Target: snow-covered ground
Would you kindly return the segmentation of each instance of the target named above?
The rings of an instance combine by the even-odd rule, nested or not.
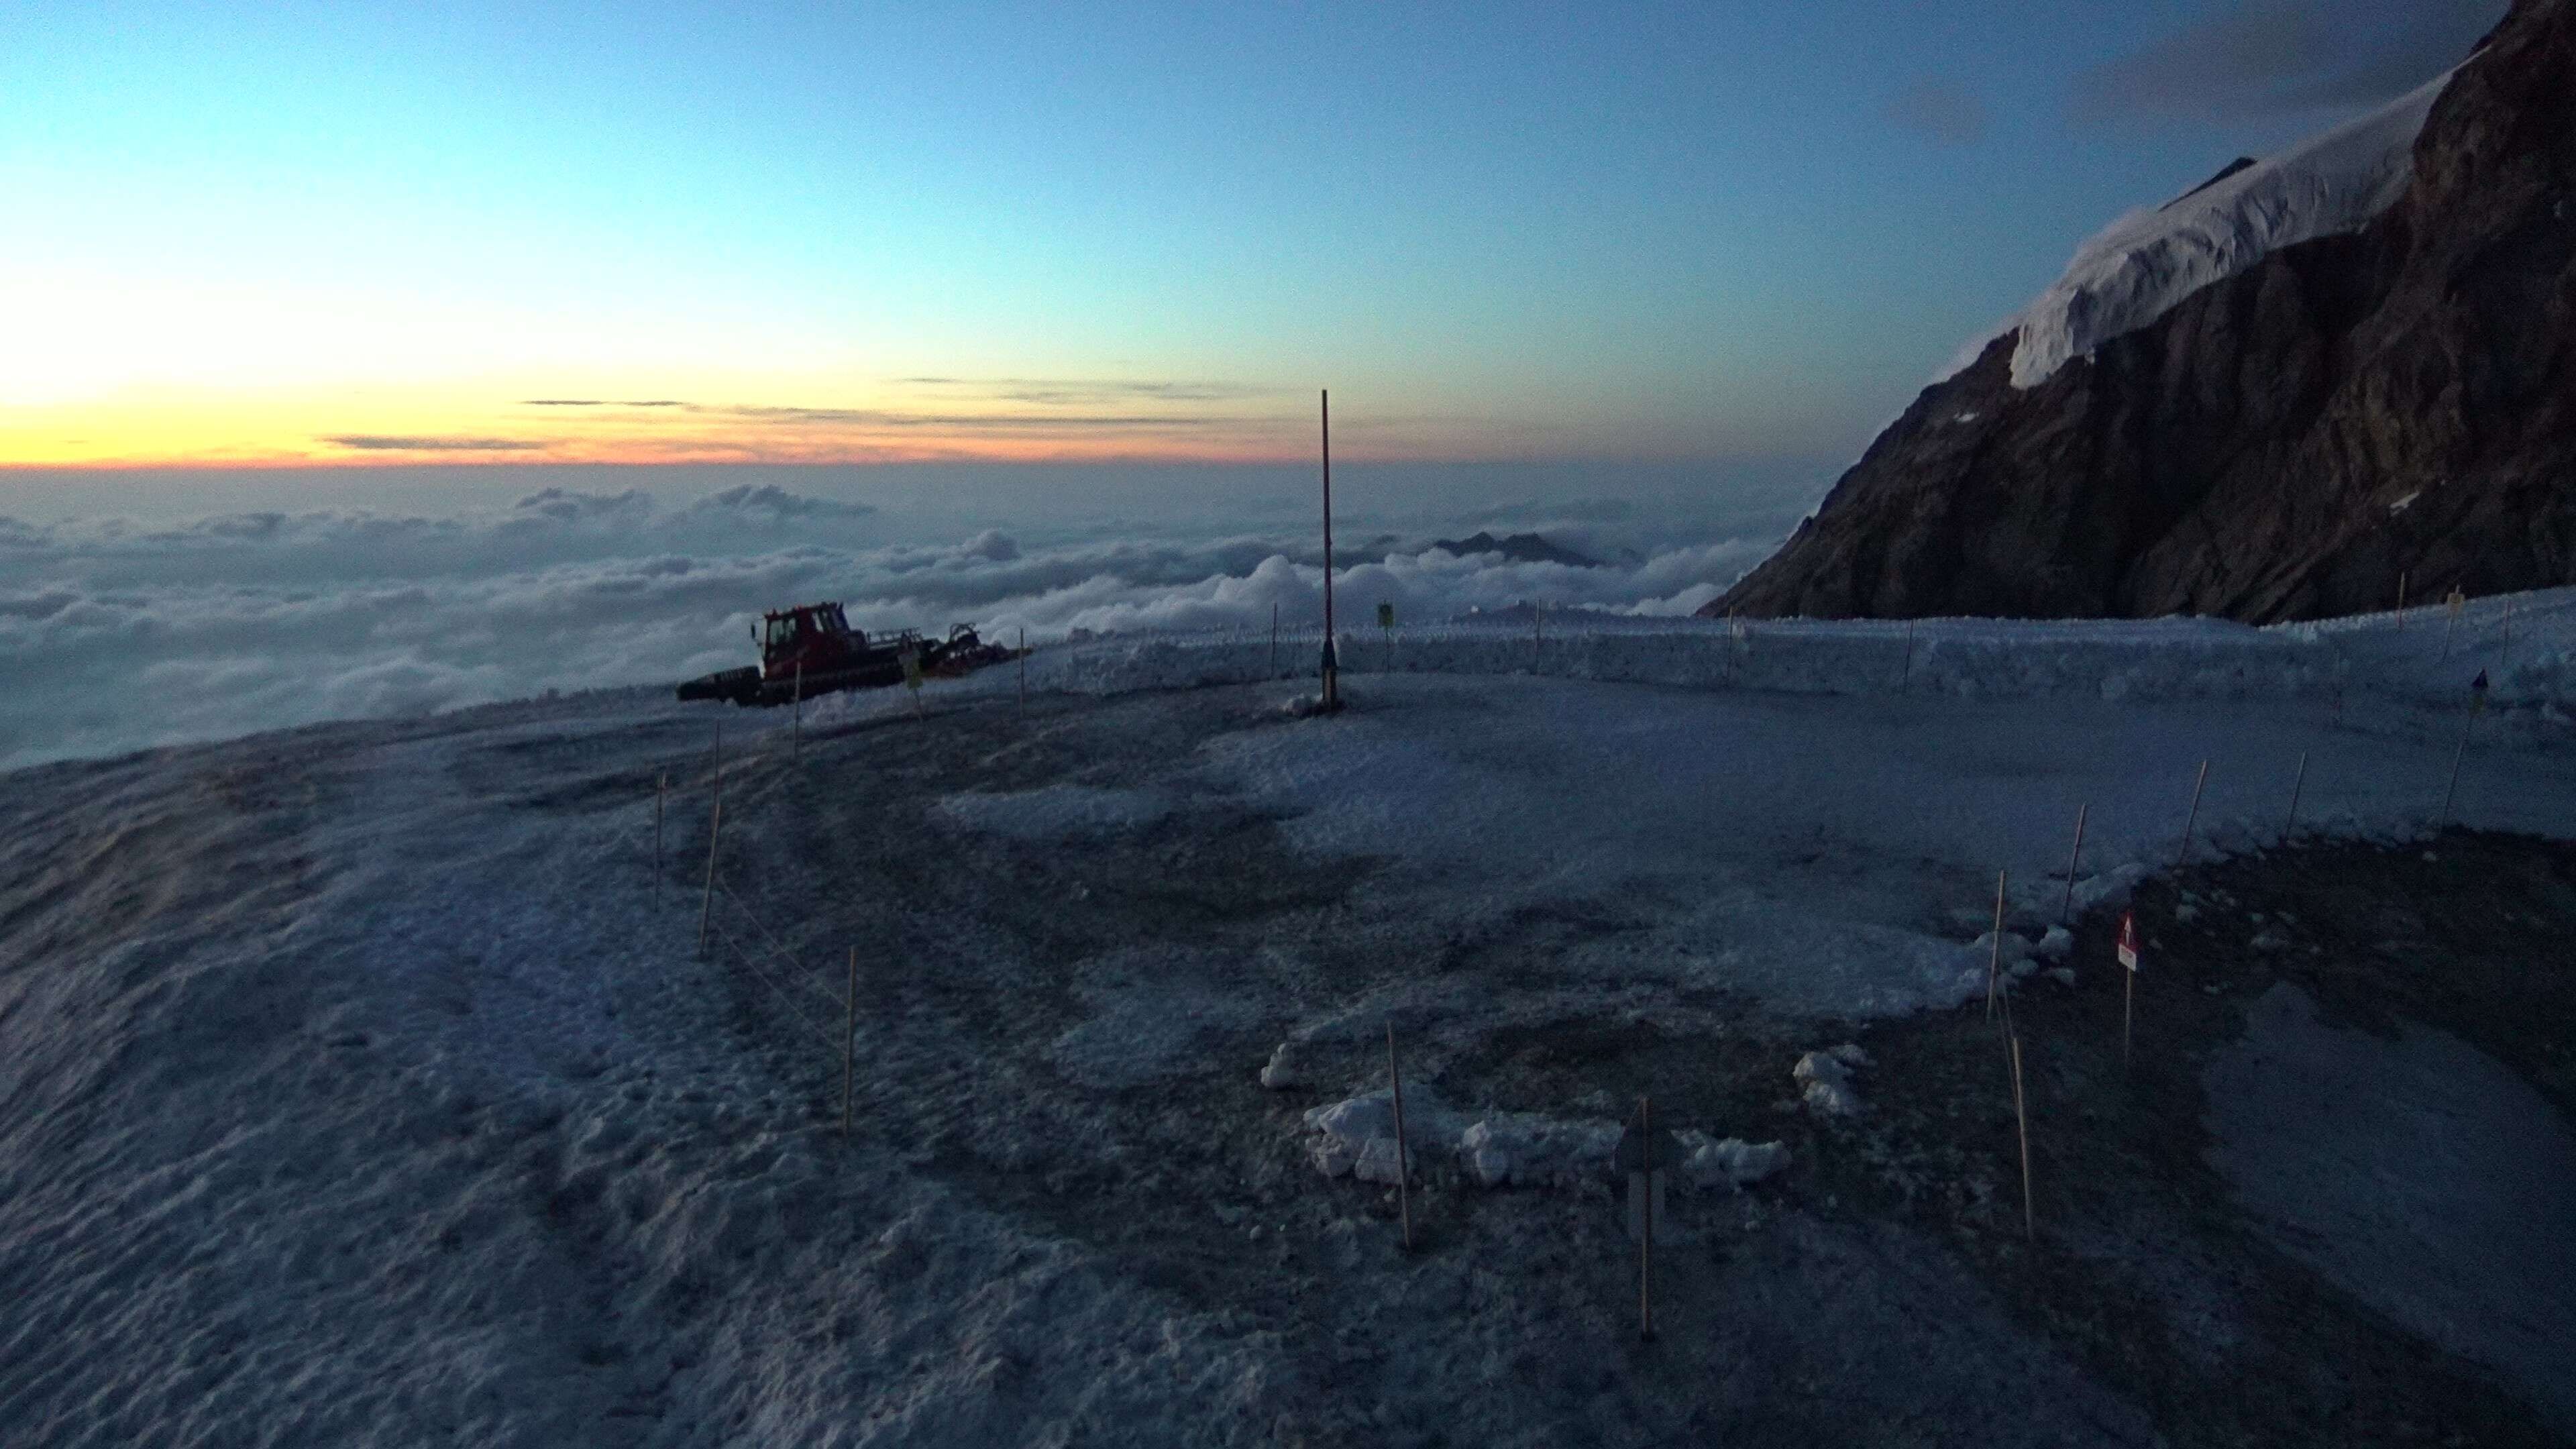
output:
[[[2438,609],[2266,631],[2213,623],[1654,623],[1565,616],[1350,638],[1343,715],[1292,718],[1318,640],[1237,633],[1100,640],[1048,649],[1017,667],[932,685],[919,720],[899,691],[824,700],[791,721],[627,691],[260,736],[0,776],[0,1357],[0,1415],[17,1443],[670,1443],[1642,1442],[1800,1422],[1782,1395],[1869,1385],[1871,1412],[1997,1442],[2149,1442],[2149,1421],[2005,1318],[1956,1265],[1902,1231],[1804,1218],[1726,1259],[1675,1261],[1673,1360],[1634,1361],[1619,1326],[1634,1296],[1606,1192],[1477,1188],[1464,1161],[1414,1192],[1435,1245],[1406,1258],[1367,1188],[1316,1173],[1306,1111],[1378,1086],[1390,1023],[1422,1088],[1488,1145],[1617,1123],[1623,1100],[1543,1097],[1502,1067],[1512,1042],[1634,1029],[1831,1046],[1843,1026],[1981,992],[1996,871],[2022,937],[2056,918],[2078,804],[2089,810],[2075,901],[2107,901],[2175,859],[2203,760],[2195,850],[2256,850],[2279,838],[2302,752],[2301,828],[2404,837],[2439,817],[2480,669],[2496,685],[2460,760],[2456,820],[2565,837],[2576,827],[2576,590]],[[1765,1209],[1716,1178],[1672,1207],[1678,1238]],[[857,948],[856,1136],[841,1141],[837,1012]],[[702,901],[714,729],[722,720],[725,892]],[[1693,1144],[1778,1135],[1675,1109]],[[652,872],[657,780],[668,778],[664,873]]]

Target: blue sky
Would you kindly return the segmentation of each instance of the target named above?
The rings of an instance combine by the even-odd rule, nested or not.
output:
[[[2113,218],[2399,91],[2459,58],[2499,2],[1365,6],[188,6],[38,2],[0,14],[0,191],[20,200],[0,232],[0,268],[30,329],[0,369],[0,463],[336,461],[329,438],[526,443],[567,460],[866,460],[873,457],[1281,457],[1302,446],[1313,387],[1332,385],[1355,452],[1414,458],[1850,456],[1970,336],[2048,282],[2081,239]],[[532,416],[529,397],[706,400],[676,431],[673,412]]]

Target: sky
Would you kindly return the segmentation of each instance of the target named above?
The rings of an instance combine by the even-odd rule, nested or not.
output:
[[[2501,12],[2502,0],[2204,0],[1634,5],[688,5],[245,5],[12,0],[0,28],[0,469],[516,464],[1245,463],[1309,458],[1317,389],[1334,389],[1337,456],[1386,462],[1849,459],[1961,343],[2049,282],[2081,239],[2115,217],[2389,97],[2454,63]]]

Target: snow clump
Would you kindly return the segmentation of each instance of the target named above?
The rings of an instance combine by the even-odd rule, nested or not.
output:
[[[1789,1153],[1784,1143],[1776,1141],[1754,1145],[1737,1138],[1715,1139],[1694,1128],[1674,1134],[1686,1151],[1681,1171],[1697,1188],[1707,1192],[1721,1186],[1738,1191],[1781,1170],[1787,1164]]]
[[[1862,1111],[1862,1102],[1850,1084],[1852,1069],[1869,1065],[1867,1055],[1856,1045],[1846,1044],[1840,1047],[1804,1053],[1793,1069],[1793,1078],[1803,1086],[1803,1099],[1810,1109],[1826,1116],[1852,1116]]]

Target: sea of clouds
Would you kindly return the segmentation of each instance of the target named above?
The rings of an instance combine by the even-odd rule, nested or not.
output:
[[[666,682],[755,660],[747,629],[765,608],[833,597],[862,629],[975,624],[992,637],[1044,642],[1076,633],[1268,627],[1274,606],[1291,627],[1312,627],[1321,610],[1321,539],[1281,518],[1230,528],[1223,508],[1126,508],[1125,517],[1084,519],[1030,505],[1030,528],[972,526],[969,511],[942,537],[941,509],[918,497],[887,507],[750,481],[680,496],[638,488],[548,486],[427,516],[374,506],[242,511],[140,523],[124,517],[0,518],[0,769],[332,719],[416,714],[543,693]],[[1367,618],[1385,601],[1403,622],[1427,622],[1534,602],[1631,614],[1688,614],[1763,557],[1805,506],[1797,490],[1770,489],[1692,509],[1596,498],[1358,513],[1340,531],[1335,562],[1339,597]],[[1597,562],[1590,567],[1436,548],[1479,531],[1536,534]]]

